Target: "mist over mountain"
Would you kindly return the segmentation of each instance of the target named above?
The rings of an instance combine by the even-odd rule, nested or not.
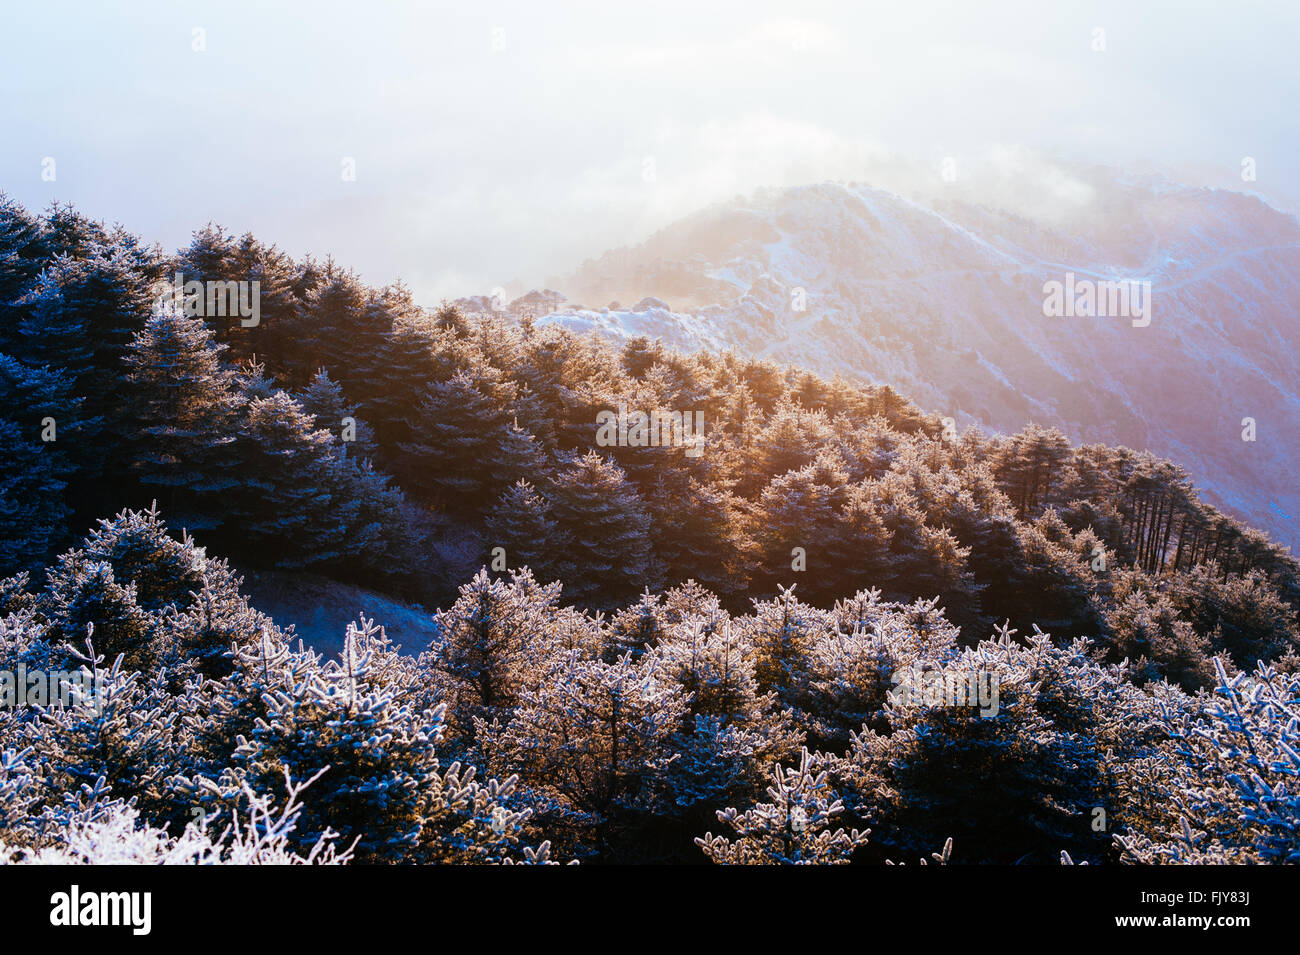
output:
[[[889,383],[925,408],[959,423],[1010,433],[1029,420],[1062,428],[1073,440],[1142,446],[1180,461],[1212,499],[1294,547],[1300,502],[1295,489],[1297,420],[1296,277],[1300,260],[1300,223],[1245,192],[1182,185],[1157,175],[1126,175],[1101,167],[1037,167],[922,189],[913,177],[906,195],[856,182],[761,190],[685,217],[636,246],[612,250],[547,283],[562,292],[534,292],[510,306],[576,330],[594,330],[620,341],[643,335],[686,349],[730,349],[860,381]],[[1150,282],[1150,324],[1124,317],[1045,316],[1045,282],[1067,283],[1067,272],[1080,282]],[[1244,440],[1248,417],[1254,420],[1255,441]]]

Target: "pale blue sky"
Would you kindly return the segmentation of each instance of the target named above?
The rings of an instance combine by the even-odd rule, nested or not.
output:
[[[516,277],[532,282],[608,248],[639,239],[687,211],[753,188],[829,178],[871,178],[872,159],[886,153],[932,164],[947,155],[965,162],[1013,146],[1128,166],[1157,163],[1200,181],[1232,183],[1244,155],[1257,159],[1255,190],[1280,199],[1300,192],[1298,3],[1080,2],[707,3],[350,3],[48,2],[4,5],[2,24],[0,189],[34,207],[59,197],[174,249],[208,219],[275,241],[292,254],[328,252],[379,284],[402,276],[424,300],[482,291]],[[342,181],[342,157],[356,158],[357,181]],[[56,181],[40,178],[45,156],[56,161]],[[1092,50],[1095,28],[1105,30],[1106,52]],[[205,30],[206,51],[194,51],[194,28]]]

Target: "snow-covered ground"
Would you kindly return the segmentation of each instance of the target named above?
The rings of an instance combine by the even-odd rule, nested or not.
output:
[[[389,638],[406,654],[417,655],[428,647],[438,630],[432,615],[421,608],[367,590],[308,574],[265,572],[260,574],[246,573],[243,590],[257,609],[270,616],[283,630],[293,625],[295,634],[307,645],[329,658],[340,653],[348,624],[357,621],[360,614],[381,624]]]

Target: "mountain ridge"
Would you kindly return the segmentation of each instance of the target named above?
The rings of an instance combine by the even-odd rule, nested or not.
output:
[[[1037,216],[931,195],[906,197],[875,186],[834,182],[759,191],[688,215],[636,246],[614,250],[547,284],[569,294],[550,293],[536,320],[601,333],[618,341],[645,335],[683,349],[729,349],[863,382],[892,384],[919,404],[960,423],[1008,433],[1030,419],[1061,428],[1075,440],[1132,444],[1181,460],[1212,498],[1294,547],[1298,535],[1290,517],[1300,505],[1288,476],[1294,472],[1297,415],[1296,275],[1300,273],[1300,222],[1253,195],[1092,170],[1086,179],[1092,197],[1065,216]],[[1071,273],[1086,279],[1151,281],[1153,322],[1136,329],[1122,318],[1050,318],[1043,315],[1044,284]],[[1245,417],[1256,422],[1257,441],[1242,441]],[[571,303],[608,299],[610,308],[586,308]],[[619,300],[659,299],[629,310]],[[519,307],[538,311],[530,298]]]

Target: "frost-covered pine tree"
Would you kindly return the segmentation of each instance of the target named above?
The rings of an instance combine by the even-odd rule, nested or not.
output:
[[[423,388],[433,377],[436,336],[417,310],[409,309],[395,316],[389,332],[384,335],[373,361],[372,373],[363,383],[363,412],[375,428],[378,442],[390,466],[401,463],[400,446],[411,439],[411,432]]]
[[[189,602],[193,591],[202,586],[206,570],[206,555],[186,533],[178,539],[170,534],[157,504],[146,510],[125,510],[108,520],[101,520],[83,541],[79,550],[87,559],[109,561],[118,579],[134,584],[137,603],[148,611],[183,606]],[[228,578],[220,583],[229,585]]]
[[[93,319],[76,296],[76,287],[89,270],[84,264],[66,258],[55,261],[42,273],[22,302],[24,315],[19,327],[24,357],[35,362],[65,368],[79,385],[92,373],[95,350],[91,323]]]
[[[663,635],[666,623],[661,596],[652,594],[647,589],[637,602],[613,614],[606,628],[606,645],[604,653],[607,660],[611,661],[626,653],[630,653],[635,660],[655,646]]]
[[[86,399],[86,416],[103,420],[111,432],[127,396],[127,384],[121,376],[121,362],[134,336],[145,326],[155,295],[155,281],[161,277],[160,256],[120,230],[104,235],[102,241],[91,241],[80,256],[55,256],[47,265],[24,301],[25,313],[20,324],[23,346],[21,357],[29,363],[62,368],[73,377],[77,393]],[[116,462],[86,460],[85,466],[102,465],[111,473]]]
[[[288,567],[337,562],[344,553],[345,523],[335,496],[341,459],[328,431],[317,428],[298,402],[285,392],[278,392],[270,398],[251,400],[244,419],[240,445],[245,480],[231,508],[242,538],[259,560]]]
[[[485,526],[485,542],[490,549],[504,547],[507,566],[513,568],[529,568],[537,579],[546,582],[556,580],[555,557],[564,544],[557,534],[557,525],[551,514],[550,502],[530,483],[522,479],[506,489],[487,516]]]
[[[819,633],[828,627],[828,621],[826,613],[801,603],[794,595],[795,585],[779,588],[777,596],[771,600],[754,600],[754,614],[737,620],[737,626],[745,639],[752,645],[755,656],[755,674],[762,691],[774,691],[782,705],[793,708],[807,706],[810,654]]]
[[[188,685],[180,716],[189,759],[177,775],[176,790],[190,795],[183,797],[211,813],[218,804],[210,787],[202,786],[199,779],[217,780],[230,768],[238,741],[251,735],[259,720],[269,717],[268,700],[274,691],[306,681],[321,670],[320,656],[301,644],[291,645],[292,627],[286,634],[267,617],[257,615],[261,630],[249,641],[232,644],[225,658],[229,672]],[[199,621],[189,621],[191,627],[200,622],[205,611],[201,603],[191,610]]]
[[[797,579],[805,580],[804,590],[812,592],[810,599],[830,594],[838,569],[830,562],[828,545],[836,539],[838,509],[846,492],[844,471],[840,461],[828,453],[805,467],[776,476],[762,492],[756,505],[753,535],[758,549],[759,565],[756,576],[766,592]],[[798,578],[792,567],[792,550],[796,547],[804,548],[807,573]]]
[[[881,734],[867,727],[853,737],[849,752],[838,768],[847,805],[858,815],[878,823],[879,841],[905,856],[927,853],[952,835],[967,857],[980,862],[1055,861],[1063,848],[1076,858],[1101,857],[1109,850],[1109,833],[1093,829],[1094,809],[1115,806],[1103,760],[1108,742],[1096,713],[1123,701],[1105,689],[1116,681],[1089,657],[1087,644],[1055,649],[1047,635],[1037,633],[1023,644],[1004,628],[997,638],[924,665],[891,690],[884,713],[889,729]]]
[[[48,368],[32,368],[0,352],[0,448],[4,448],[5,466],[0,471],[0,518],[7,530],[0,538],[0,574],[37,569],[64,540],[72,510],[67,489],[77,470],[77,457],[66,449],[90,442],[99,422],[86,420],[82,412],[83,400],[73,394],[71,376]]]
[[[189,675],[191,670],[211,679],[231,673],[230,657],[236,649],[253,645],[273,624],[270,618],[253,608],[239,590],[241,579],[234,576],[225,562],[201,557],[201,582],[183,605],[167,609],[162,631],[165,644],[159,654],[180,674]]]
[[[1206,635],[1198,633],[1179,614],[1168,595],[1137,590],[1117,600],[1104,615],[1104,626],[1113,649],[1112,658],[1135,660],[1133,679],[1142,682],[1167,679],[1190,691],[1212,686],[1214,673],[1209,657],[1210,646]]]
[[[383,335],[389,331],[387,316],[370,308],[371,293],[350,270],[340,268],[328,260],[319,281],[307,292],[301,303],[300,338],[293,352],[293,364],[289,370],[292,380],[306,380],[320,367],[327,369],[332,378],[350,390],[364,374],[356,358],[377,352]]]
[[[372,458],[376,450],[374,434],[369,425],[358,418],[358,409],[348,401],[340,384],[332,378],[325,369],[320,368],[309,384],[298,396],[299,401],[306,413],[314,417],[316,427],[329,430],[347,456],[362,459]]]
[[[650,521],[642,498],[617,465],[591,451],[558,470],[550,495],[553,515],[564,542],[555,560],[569,596],[582,604],[607,608],[631,602],[647,584],[654,587],[655,581],[649,579],[651,566]]]
[[[186,824],[178,836],[149,822],[128,802],[116,798],[94,811],[74,816],[57,832],[49,833],[34,847],[15,840],[9,831],[0,832],[0,861],[13,864],[74,865],[339,865],[351,861],[351,850],[337,846],[334,834],[324,834],[313,846],[300,850],[289,842],[302,811],[299,801],[306,784],[293,784],[286,779],[287,796],[278,807],[269,794],[247,792],[247,810],[233,812],[229,818],[195,820]],[[0,761],[0,775],[6,766]]]
[[[708,481],[701,481],[665,462],[665,466],[647,486],[646,505],[653,527],[654,553],[665,583],[671,585],[693,580],[717,593],[728,595],[743,590],[753,570],[753,544],[746,534],[741,501],[734,494]]]
[[[410,514],[405,497],[387,474],[375,469],[370,461],[344,457],[340,454],[335,460],[332,477],[336,489],[337,515],[343,528],[341,539],[344,558],[351,566],[364,569],[378,577],[392,580],[407,577],[413,556],[414,538],[410,528]]]
[[[141,484],[161,490],[168,515],[179,523],[194,530],[217,526],[229,491],[240,483],[235,447],[237,419],[242,405],[235,383],[235,373],[222,363],[223,346],[217,345],[202,318],[186,317],[177,307],[158,310],[129,344],[124,360],[131,398],[122,437],[129,452],[131,473]]]
[[[179,271],[186,281],[258,282],[259,323],[250,327],[228,317],[216,317],[211,325],[216,341],[229,347],[231,357],[246,362],[256,356],[271,363],[277,375],[284,375],[299,356],[295,347],[307,330],[300,316],[300,295],[303,272],[291,258],[273,246],[266,245],[250,234],[236,237],[215,225],[210,224],[195,231],[189,246],[179,251],[171,277]]]
[[[743,812],[733,808],[718,811],[717,818],[735,832],[734,839],[708,833],[695,841],[715,864],[774,865],[848,864],[856,847],[866,844],[870,830],[831,828],[835,817],[845,809],[832,787],[825,757],[801,750],[799,766],[772,768],[772,784],[766,789],[770,802],[760,803]]]
[[[22,317],[22,308],[17,304],[38,277],[48,254],[42,222],[14,200],[0,192],[0,317],[0,352],[17,352],[19,323]]]
[[[146,675],[125,669],[120,656],[109,666],[93,646],[93,636],[80,658],[81,680],[67,683],[67,696],[33,708],[39,720],[27,725],[33,763],[41,768],[41,813],[39,825],[43,832],[56,831],[77,820],[92,820],[112,799],[133,800],[141,809],[154,812],[172,804],[168,776],[186,763],[183,734],[179,733],[178,701],[168,689],[165,672]]]
[[[887,698],[897,685],[897,677],[928,666],[940,666],[955,653],[960,632],[948,622],[934,600],[918,600],[909,605],[882,601],[878,590],[868,590],[836,603],[831,626],[818,630],[808,651],[808,730],[821,746],[838,753],[846,751],[852,734],[865,725],[884,731]]]
[[[217,799],[238,806],[248,790],[265,793],[286,770],[295,778],[316,780],[302,794],[302,813],[289,845],[309,847],[327,831],[335,831],[361,862],[500,862],[524,855],[520,844],[529,811],[510,807],[514,778],[479,780],[473,767],[441,764],[436,753],[443,731],[442,709],[417,710],[378,676],[394,664],[395,652],[378,626],[364,619],[349,627],[339,659],[293,683],[285,682],[265,694],[266,715],[258,717],[249,735],[238,738],[234,772],[198,784]]]
[[[536,686],[549,675],[553,660],[562,650],[557,619],[572,616],[572,612],[557,609],[562,591],[558,583],[539,585],[527,569],[512,572],[508,580],[491,578],[484,568],[469,583],[461,587],[455,604],[436,615],[439,633],[424,661],[438,673],[446,688],[446,701],[451,729],[458,737],[468,734],[473,717],[509,719],[525,690]],[[591,645],[598,639],[596,628],[585,620],[585,642]]]
[[[404,453],[403,475],[410,488],[432,499],[448,502],[478,510],[488,505],[500,489],[529,474],[512,466],[509,473],[498,473],[501,455],[509,451],[524,453],[525,433],[514,434],[508,405],[510,393],[493,370],[483,366],[473,376],[462,370],[446,381],[431,383],[411,424],[411,439],[401,446]]]
[[[690,618],[669,624],[646,659],[662,675],[675,681],[689,697],[691,703],[673,746],[680,755],[663,774],[665,815],[688,813],[696,807],[711,807],[746,798],[756,791],[771,765],[795,757],[803,741],[788,710],[779,704],[773,692],[761,692],[756,675],[753,648],[727,620],[714,629],[702,618]]]
[[[102,520],[77,549],[65,553],[47,573],[47,586],[34,603],[48,623],[50,640],[79,647],[89,626],[94,628],[97,648],[110,659],[124,654],[129,668],[167,668],[172,679],[182,681],[195,667],[210,676],[229,671],[225,657],[234,645],[251,641],[267,619],[250,608],[238,590],[241,582],[220,559],[212,559],[187,535],[172,537],[157,508],[140,511],[125,510],[110,520]]]
[[[48,641],[57,646],[67,646],[80,653],[92,630],[98,651],[112,661],[123,656],[129,669],[136,670],[150,668],[157,660],[159,619],[140,606],[136,598],[136,586],[131,581],[118,579],[111,563],[74,549],[62,555],[46,572],[47,586],[38,596],[37,608],[48,623]]]
[[[619,842],[619,830],[654,812],[659,778],[674,759],[673,741],[686,716],[689,698],[677,683],[646,662],[633,662],[627,654],[611,664],[573,652],[559,662],[537,687],[525,691],[507,732],[511,761],[526,785],[557,802],[558,815],[576,815],[587,832],[583,840],[592,848],[610,849]]]
[[[32,838],[33,809],[39,798],[36,788],[34,770],[25,762],[32,752],[30,746],[20,750],[5,748],[0,750],[0,843],[22,843]],[[12,733],[6,726],[3,731],[6,738]],[[0,721],[9,721],[7,713]]]
[[[1158,782],[1153,798],[1168,805],[1175,819],[1136,825],[1117,838],[1126,860],[1139,863],[1211,864],[1300,863],[1300,748],[1300,675],[1280,673],[1265,663],[1252,672],[1230,675],[1220,659],[1215,659],[1218,684],[1213,698],[1200,713],[1166,708],[1167,729],[1173,739],[1163,754],[1173,770]]]

